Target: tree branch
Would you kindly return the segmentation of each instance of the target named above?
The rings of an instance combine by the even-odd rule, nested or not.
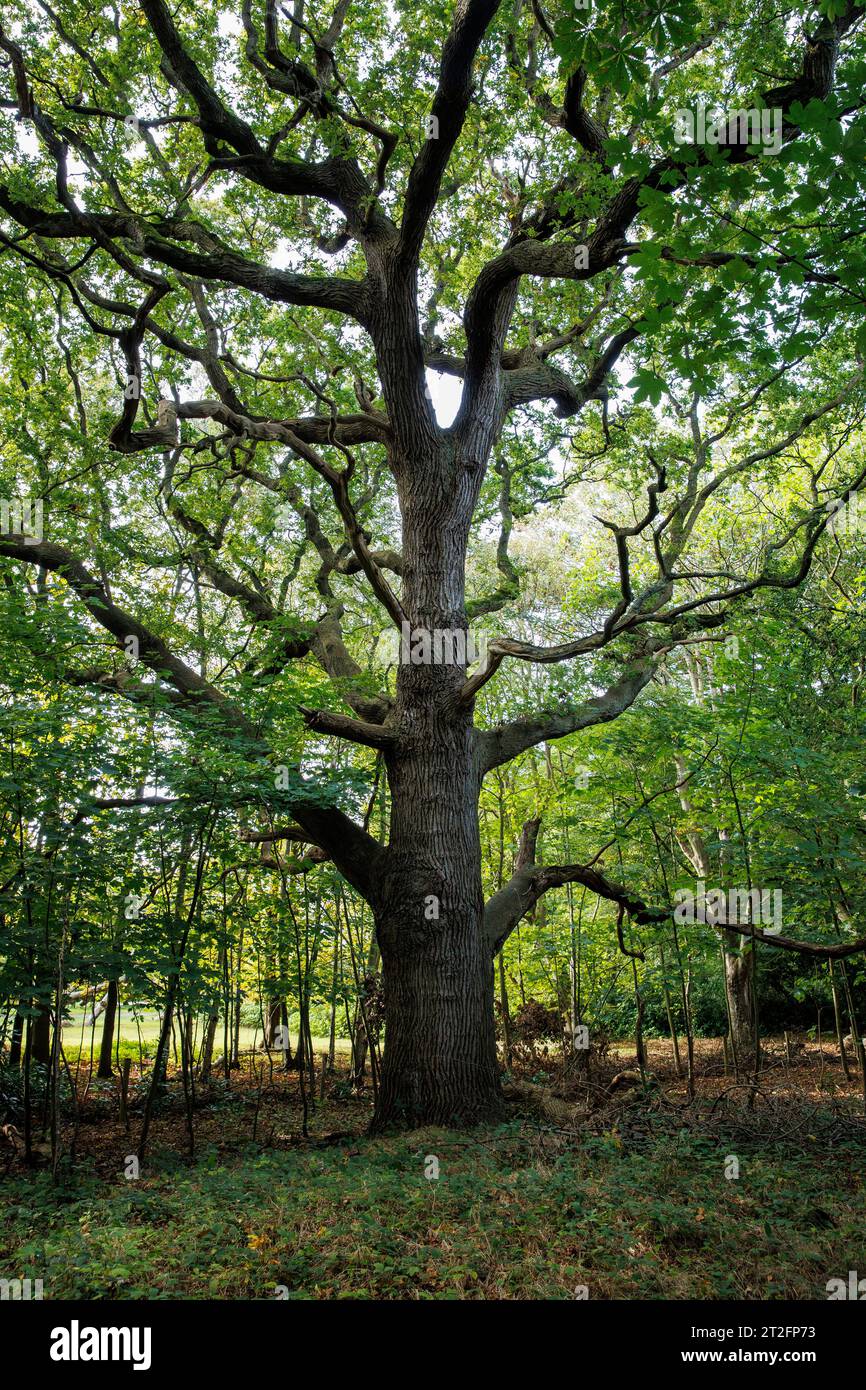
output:
[[[637,923],[657,926],[673,919],[674,907],[656,907],[649,905],[625,886],[612,881],[599,871],[583,865],[542,866],[521,861],[526,857],[519,854],[512,879],[486,903],[484,922],[485,939],[492,956],[498,952],[518,923],[546,892],[569,883],[580,883],[596,895],[618,904],[618,926],[621,931],[622,913],[627,912]],[[866,937],[851,942],[828,945],[794,939],[762,931],[751,923],[720,923],[712,925],[736,935],[744,935],[780,948],[821,959],[843,959],[866,951]],[[525,824],[521,844],[530,843],[533,851],[539,823],[535,820]]]
[[[656,667],[648,653],[627,665],[619,678],[602,695],[592,697],[574,709],[543,712],[531,717],[500,725],[479,734],[479,748],[483,769],[487,771],[511,760],[527,749],[547,740],[560,738],[588,727],[615,719],[629,707],[652,678]]]
[[[69,550],[57,544],[15,534],[0,536],[0,554],[59,574],[78,596],[94,620],[123,643],[129,635],[138,638],[140,660],[161,678],[169,680],[186,706],[211,706],[229,725],[246,735],[264,756],[269,752],[258,729],[225,696],[173,654],[162,640],[112,601],[106,589]],[[336,807],[319,807],[304,799],[290,807],[295,819],[309,834],[310,841],[326,851],[349,882],[371,902],[378,879],[377,869],[387,851],[370,835]]]
[[[369,723],[330,711],[313,709],[299,705],[298,707],[306,725],[312,731],[332,735],[353,742],[380,749],[392,748],[397,742],[396,732],[381,725]]]
[[[441,180],[464,123],[472,92],[471,70],[479,46],[499,6],[499,0],[456,0],[452,25],[442,51],[437,89],[431,106],[431,119],[437,123],[435,137],[426,140],[412,167],[407,184],[400,237],[400,255],[413,263],[417,258],[427,224],[438,199]]]
[[[241,711],[211,684],[170,651],[166,644],[139,621],[114,603],[104,585],[93,577],[81,561],[63,546],[21,535],[0,535],[0,555],[27,562],[56,573],[73,589],[93,619],[123,645],[129,636],[137,639],[140,662],[171,683],[190,704],[206,704],[220,711],[227,721],[251,737],[258,738],[257,732]]]

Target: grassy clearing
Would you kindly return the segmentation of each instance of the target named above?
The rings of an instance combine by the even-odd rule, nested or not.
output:
[[[142,1048],[146,1057],[153,1059],[160,1030],[160,1016],[154,1011],[140,1011],[137,1023],[128,1010],[122,1010],[112,1055],[112,1059],[128,1057],[138,1063]],[[95,1027],[85,1021],[90,1015],[75,1009],[63,1026],[63,1046],[68,1060],[89,1060],[91,1053],[98,1058],[102,1032],[102,1018],[98,1019]],[[262,1036],[261,1028],[241,1025],[239,1035],[241,1052],[251,1052],[260,1046]],[[352,1042],[347,1038],[336,1038],[335,1052],[349,1056]],[[313,1036],[314,1053],[328,1052],[329,1038]],[[215,1039],[214,1054],[215,1058],[221,1055],[224,1046],[221,1020]],[[292,1047],[297,1043],[297,1032],[294,1025],[291,1030]],[[200,1037],[197,1041],[197,1053],[201,1043]]]

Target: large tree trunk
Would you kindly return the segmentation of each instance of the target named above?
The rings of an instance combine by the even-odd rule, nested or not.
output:
[[[738,1071],[751,1072],[755,1069],[757,1041],[757,1020],[755,1010],[754,976],[755,958],[754,950],[746,950],[740,954],[724,951],[725,975],[725,984],[732,1042]]]
[[[385,1008],[384,1055],[374,1127],[473,1123],[501,1113],[493,1005],[493,960],[483,934],[483,902],[478,810],[480,777],[471,709],[457,700],[465,678],[465,664],[453,660],[415,664],[402,660],[398,673],[395,721],[400,737],[400,752],[387,756],[392,808],[388,866],[374,904],[378,940],[382,955]],[[413,629],[466,633],[463,579],[468,521],[478,477],[442,458],[401,501],[403,505],[403,606]]]
[[[459,1125],[494,1118],[501,1113],[493,1008],[493,963],[483,939],[481,883],[472,860],[446,851],[442,841],[444,874],[412,857],[401,876],[396,866],[389,878],[388,906],[377,916],[377,928],[382,951],[385,1006],[385,1034],[381,1081],[373,1128],[393,1125],[412,1129],[426,1124]],[[437,899],[439,919],[425,917]]]
[[[411,920],[417,908],[407,900],[404,909],[380,920],[385,996],[385,1041],[380,1089],[373,1127],[415,1128],[426,1124],[463,1125],[500,1116],[501,1105],[494,1033],[492,963],[483,947],[478,916],[468,904],[458,904],[449,892],[451,920],[443,930],[418,928]]]

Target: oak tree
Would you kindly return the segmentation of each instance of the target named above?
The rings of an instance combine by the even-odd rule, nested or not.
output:
[[[537,822],[527,822],[511,881],[484,903],[477,803],[485,776],[528,750],[622,716],[678,648],[722,637],[735,606],[800,585],[828,528],[866,475],[843,447],[862,406],[864,115],[863,7],[845,0],[721,5],[714,0],[598,0],[585,9],[547,0],[443,0],[427,5],[244,1],[214,9],[162,0],[91,10],[74,0],[37,1],[17,16],[4,4],[1,205],[9,368],[30,390],[12,429],[14,459],[27,462],[49,519],[43,534],[11,519],[0,540],[16,584],[35,567],[42,602],[68,606],[112,640],[103,664],[63,672],[112,698],[147,702],[157,690],[169,716],[194,716],[272,772],[259,836],[314,846],[372,906],[383,963],[386,1043],[375,1125],[470,1122],[496,1115],[500,1104],[493,1013],[493,959],[510,932],[544,892],[577,881],[641,921],[665,918],[596,866],[537,864]],[[621,497],[600,524],[609,547],[610,575],[569,631],[533,614],[508,545],[515,519],[559,498],[613,458]],[[391,818],[385,842],[282,759],[273,701],[296,663],[317,665],[321,700],[299,710],[312,738],[374,749],[386,768]],[[492,726],[483,719],[483,688],[517,662],[581,672],[539,707]],[[706,518],[737,508],[753,488],[766,500],[759,522],[737,547],[707,543]],[[65,384],[54,400],[24,366],[31,335],[48,340]],[[495,581],[467,595],[467,553],[495,525]],[[200,606],[227,640],[223,661],[201,661],[187,619]],[[164,572],[182,576],[172,619],[149,599]],[[368,659],[384,624],[398,634],[394,672]],[[430,389],[444,379],[457,385],[456,415],[444,423]],[[472,634],[499,615],[503,624],[474,663]],[[681,113],[723,113],[686,138]],[[521,610],[529,635],[508,628]]]

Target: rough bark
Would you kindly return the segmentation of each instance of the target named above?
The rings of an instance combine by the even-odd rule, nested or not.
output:
[[[478,808],[481,774],[471,710],[459,703],[466,665],[442,663],[400,665],[394,720],[400,734],[399,752],[385,754],[392,801],[391,835],[385,873],[374,909],[382,958],[385,1001],[385,1048],[374,1126],[470,1123],[498,1115],[501,1103],[495,1045],[492,953],[485,939]],[[468,530],[480,477],[477,461],[468,465],[442,451],[403,500],[404,607],[414,629],[466,631],[463,579]]]
[[[754,984],[755,954],[753,950],[747,950],[739,954],[728,951],[724,952],[725,972],[725,983],[731,1035],[735,1056],[735,1064],[738,1071],[750,1071],[754,1068],[757,1044],[757,1025]]]

